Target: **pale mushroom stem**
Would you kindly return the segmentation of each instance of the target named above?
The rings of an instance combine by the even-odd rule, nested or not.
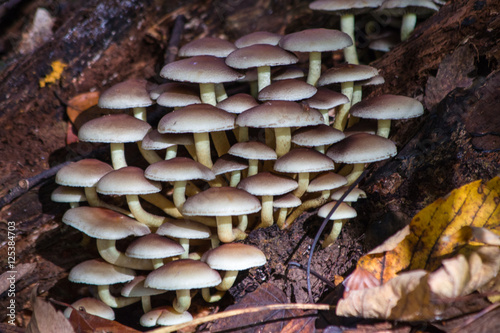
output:
[[[248,161],[249,165],[247,176],[248,177],[255,175],[258,173],[259,165],[259,160],[255,159],[251,159]]]
[[[138,141],[140,142],[137,142],[139,150],[144,159],[150,164],[156,163],[157,162],[162,161],[162,159],[155,151],[149,150],[142,148],[142,141]]]
[[[229,243],[235,240],[236,236],[233,233],[232,221],[232,217],[230,216],[218,216],[216,217],[217,223],[217,233],[220,241],[224,243]]]
[[[271,83],[271,73],[270,66],[262,66],[257,68],[258,76],[258,90],[259,92],[264,88],[270,85]]]
[[[228,96],[224,87],[223,83],[219,83],[215,84],[215,89],[216,101],[219,102],[220,102],[228,98]]]
[[[345,125],[346,125],[348,112],[350,108],[350,102],[341,105],[335,117],[335,122],[334,120],[333,128],[343,131],[344,131]],[[342,82],[341,85],[341,93],[345,95],[350,101],[352,100],[353,88],[353,82],[351,81],[349,82]]]
[[[189,145],[186,145],[184,146],[190,155],[193,159],[193,160],[198,161],[198,159],[196,153],[196,146],[193,144]]]
[[[332,229],[329,235],[327,236],[322,244],[322,247],[325,248],[333,244],[338,237],[341,231],[344,221],[345,220],[334,220],[333,223]]]
[[[301,197],[306,191],[308,187],[309,183],[309,172],[300,172],[302,173],[298,173],[298,187],[293,193],[297,198],[301,198]]]
[[[153,258],[155,259],[151,259],[152,263],[154,269],[156,269],[164,265],[163,259],[161,258]]]
[[[215,287],[217,290],[222,291],[226,291],[230,289],[233,285],[236,280],[238,273],[238,271],[234,271],[228,270],[230,271],[225,271],[223,278],[220,284]]]
[[[116,240],[97,239],[96,242],[98,251],[100,255],[103,259],[109,263],[117,266],[139,270],[153,270],[154,268],[151,260],[147,260],[134,258],[129,257],[124,254],[116,249]]]
[[[141,300],[141,298],[137,297],[116,297],[111,294],[109,289],[109,285],[98,285],[98,293],[99,297],[104,303],[113,308],[121,308],[137,302]]]
[[[325,154],[325,145],[320,145],[322,146],[318,146],[314,147],[314,149],[323,154]]]
[[[179,289],[181,290],[176,290],[176,298],[173,303],[173,307],[177,312],[181,313],[188,310],[191,304],[191,297],[190,290],[188,289]]]
[[[165,160],[168,160],[176,157],[177,155],[178,145],[175,145],[168,147],[166,151]]]
[[[225,294],[225,291],[218,291],[214,294],[211,294],[210,292],[210,288],[202,288],[202,296],[204,300],[208,303],[218,302]]]
[[[294,210],[286,220],[286,222],[280,226],[279,224],[280,229],[284,229],[290,226],[295,220],[297,218],[305,211],[309,209],[313,209],[318,207],[324,204],[328,201],[330,194],[330,190],[324,190],[319,197],[305,201],[296,209]]]
[[[120,213],[126,215],[130,217],[133,217],[132,213],[126,210],[116,206],[112,205],[109,204],[103,201],[99,198],[95,187],[85,187],[84,190],[85,191],[85,195],[90,206],[97,207],[107,208]]]
[[[211,132],[210,134],[214,143],[217,153],[219,157],[227,153],[230,148],[230,145],[227,137],[225,131],[217,131],[215,132]]]
[[[245,214],[245,215],[238,216],[238,222],[237,229],[238,229],[244,232],[247,229],[248,225],[248,215]]]
[[[342,31],[350,36],[354,44],[344,49],[344,57],[346,63],[355,64],[359,64],[356,48],[355,31],[354,14],[348,13],[341,16],[340,22],[341,30]]]
[[[353,88],[353,92],[352,99],[350,104],[350,108],[351,107],[362,100],[362,86],[360,85],[354,85]],[[348,128],[359,122],[359,118],[351,114],[348,121],[347,128]]]
[[[165,218],[157,215],[152,214],[144,210],[140,203],[138,195],[126,195],[126,197],[129,208],[136,219],[140,222],[146,225],[151,228],[156,228],[160,226],[164,223]]]
[[[151,299],[151,297],[149,296],[142,296],[141,298],[141,302],[144,313],[146,313],[152,310]]]
[[[173,200],[175,205],[180,212],[186,199],[185,193],[187,181],[178,181],[174,182],[173,196]]]
[[[248,127],[238,127],[238,142],[244,142],[249,141],[249,138]]]
[[[329,125],[330,123],[329,114],[329,110],[327,109],[319,109],[318,111],[323,115],[324,123],[325,125]]]
[[[202,133],[193,133],[194,139],[195,140],[196,154],[198,162],[211,169],[213,165],[211,158],[210,149],[210,144],[209,133],[206,132]]]
[[[355,182],[357,178],[361,175],[364,170],[365,164],[363,163],[358,163],[354,164],[353,168],[350,174],[346,176],[347,182],[346,186],[348,186]]]
[[[310,52],[309,55],[309,68],[307,80],[307,83],[313,86],[316,86],[318,80],[321,75],[321,52]]]
[[[275,128],[276,144],[276,153],[278,158],[284,155],[290,151],[291,145],[291,131],[290,127],[286,127],[282,128]]]
[[[141,195],[141,198],[154,205],[162,210],[168,215],[175,218],[182,218],[182,215],[172,202],[167,198],[161,194],[159,193],[154,193],[150,194],[147,194]]]
[[[189,250],[190,246],[189,243],[189,239],[183,238],[179,238],[181,239],[178,239],[180,245],[184,248],[185,252],[180,255],[180,259],[187,259],[189,256]]]
[[[145,121],[147,121],[147,112],[145,107],[137,107],[133,108],[133,113],[135,118]]]
[[[273,196],[267,195],[263,195],[262,198],[261,218],[261,222],[260,223],[256,228],[263,228],[267,227],[272,226],[274,221],[273,214]]]
[[[214,106],[217,104],[214,84],[212,83],[201,83],[199,84],[200,90],[200,98],[203,104],[204,103],[209,104]]]
[[[112,165],[115,170],[124,167],[128,166],[127,165],[125,158],[124,149],[124,143],[117,143],[111,142],[110,146]]]
[[[417,19],[416,13],[408,12],[403,15],[402,19],[401,32],[400,30],[401,38],[400,36],[402,42],[408,39],[410,35],[413,31],[416,25]]]
[[[377,132],[376,134],[382,137],[387,138],[389,137],[391,123],[391,119],[380,119],[378,121],[378,125]]]
[[[236,187],[239,183],[241,179],[241,172],[240,170],[236,170],[231,172],[230,182],[230,186],[232,187]]]
[[[287,216],[288,210],[288,208],[280,208],[276,222],[276,223],[280,229],[282,229],[284,228],[284,224]]]

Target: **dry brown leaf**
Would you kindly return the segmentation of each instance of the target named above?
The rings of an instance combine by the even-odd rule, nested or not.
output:
[[[92,333],[96,332],[117,333],[136,333],[140,332],[136,330],[121,324],[120,323],[96,316],[90,314],[84,311],[75,310],[71,312],[71,315],[69,320],[74,328],[76,333]]]
[[[285,333],[298,332],[314,332],[315,311],[283,310],[273,310],[271,311],[263,311],[250,314],[241,315],[217,321],[212,327],[213,332],[235,329],[239,332],[255,333],[258,332],[281,332]],[[270,283],[266,283],[259,287],[256,291],[246,295],[239,303],[228,307],[225,311],[258,306],[263,306],[273,304],[288,303],[286,296],[281,289]],[[299,331],[295,330],[300,327]]]
[[[76,333],[70,323],[65,317],[62,312],[58,311],[49,303],[37,296],[37,288],[35,287],[32,292],[33,312],[31,319],[26,328],[26,333],[51,333],[55,332]]]

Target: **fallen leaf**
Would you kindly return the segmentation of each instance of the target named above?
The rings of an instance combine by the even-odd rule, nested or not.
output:
[[[140,332],[136,330],[121,324],[115,321],[113,321],[100,317],[92,315],[84,311],[75,310],[71,312],[69,321],[70,321],[74,328],[76,333],[92,333],[96,332],[117,333],[137,333]]]
[[[100,94],[99,92],[85,92],[87,93],[82,93],[75,96],[68,101],[67,107],[67,111],[66,111],[70,121],[75,124],[77,119],[80,114],[86,110],[90,109],[92,107],[97,105]]]
[[[26,328],[26,333],[44,333],[53,332],[76,333],[70,323],[65,317],[62,312],[58,311],[49,303],[37,296],[37,287],[35,287],[32,292],[33,312],[31,319]]]
[[[315,311],[283,310],[271,310],[269,311],[263,311],[255,313],[236,316],[215,322],[211,330],[214,332],[235,329],[239,332],[246,332],[250,333],[259,332],[281,332],[285,333],[300,332],[315,332],[315,328],[314,323],[316,318]],[[228,307],[225,311],[281,303],[288,303],[287,297],[282,290],[270,283],[265,283],[252,293],[248,294],[237,304]]]

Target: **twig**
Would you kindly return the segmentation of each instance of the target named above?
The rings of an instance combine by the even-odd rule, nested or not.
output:
[[[367,168],[356,180],[344,193],[334,206],[329,213],[324,219],[317,233],[311,246],[311,251],[310,251],[307,265],[306,274],[307,287],[309,298],[311,303],[315,303],[312,295],[310,278],[311,270],[312,257],[316,246],[322,233],[326,226],[330,218],[335,211],[340,205],[347,196],[359,183],[366,175],[368,172]]]
[[[238,309],[227,311],[195,319],[191,321],[181,324],[156,329],[148,332],[149,333],[167,333],[176,331],[186,327],[193,326],[197,326],[204,323],[233,316],[264,311],[297,309],[300,310],[316,310],[325,311],[332,310],[336,307],[326,304],[302,304],[273,304],[265,306],[254,307],[242,309]]]
[[[185,19],[184,15],[178,15],[175,20],[167,47],[165,55],[165,64],[168,64],[172,62],[176,59],[178,53],[180,41],[182,36],[186,19]]]

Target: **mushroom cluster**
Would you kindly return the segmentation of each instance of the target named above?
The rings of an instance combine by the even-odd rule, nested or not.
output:
[[[362,100],[361,89],[369,81],[380,77],[377,69],[364,65],[348,64],[323,71],[321,63],[322,53],[340,51],[353,45],[352,37],[340,30],[310,29],[283,36],[261,32],[242,37],[235,44],[217,38],[204,38],[188,43],[180,49],[179,56],[186,58],[165,65],[159,75],[170,81],[160,85],[150,84],[144,80],[130,80],[115,85],[102,94],[99,104],[102,108],[132,109],[130,113],[114,114],[91,120],[80,128],[79,137],[81,141],[110,143],[112,166],[98,160],[83,160],[64,167],[57,173],[56,182],[64,187],[54,193],[54,200],[73,203],[61,220],[96,241],[101,258],[84,262],[72,268],[69,281],[97,285],[100,299],[109,306],[117,308],[141,301],[145,314],[140,321],[144,326],[167,325],[192,318],[188,312],[194,290],[199,290],[207,302],[217,302],[233,284],[239,271],[266,264],[266,256],[257,247],[233,242],[244,240],[252,229],[270,227],[275,223],[281,228],[287,228],[305,210],[321,207],[317,215],[325,217],[345,187],[353,183],[368,163],[390,158],[396,154],[396,146],[388,138],[391,119],[407,119],[424,113],[419,101],[403,96],[385,95]],[[357,188],[333,215],[331,231],[323,243],[324,248],[336,241],[345,220],[357,215],[349,203],[367,195]],[[144,169],[128,165],[124,143],[136,142],[148,167]],[[150,297],[174,290],[176,295],[174,302],[152,310]],[[155,107],[166,112],[154,130],[148,122],[146,107]],[[224,84],[228,81],[234,86],[250,84],[248,92],[228,96]],[[310,66],[295,67],[300,58],[294,52],[308,52]],[[125,283],[120,296],[110,293],[109,285]],[[116,241],[129,238],[128,248],[122,252],[116,246]],[[365,118],[378,120],[378,129],[374,128]],[[340,91],[335,91],[332,84],[340,84]],[[86,199],[89,206],[77,206]]]

